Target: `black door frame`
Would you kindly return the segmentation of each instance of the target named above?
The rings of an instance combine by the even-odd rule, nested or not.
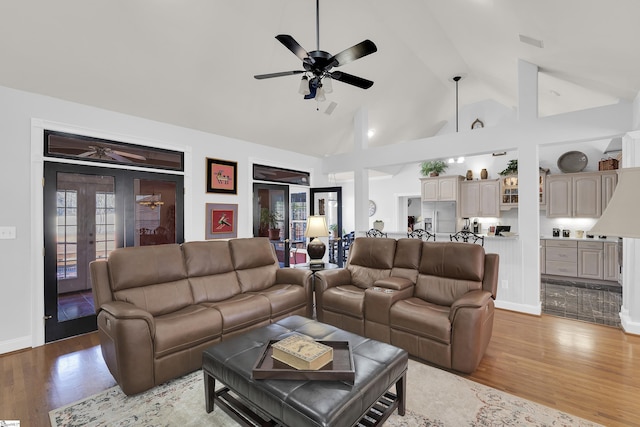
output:
[[[337,228],[338,226],[337,247],[337,264],[340,268],[344,266],[343,252],[342,229],[343,231],[342,220],[342,187],[315,187],[310,189],[310,215],[315,215],[316,210],[315,201],[315,194],[320,193],[331,193],[335,192],[337,195],[337,216],[338,221]]]
[[[184,176],[180,174],[171,174],[159,172],[152,172],[114,168],[45,161],[44,166],[43,209],[44,265],[44,294],[45,342],[52,341],[96,330],[96,314],[62,322],[58,322],[57,291],[56,210],[57,172],[113,176],[115,180],[115,185],[117,217],[121,219],[116,222],[116,247],[124,247],[134,246],[135,232],[134,213],[135,209],[133,179],[142,179],[172,181],[176,181],[176,241],[181,244],[184,240]]]

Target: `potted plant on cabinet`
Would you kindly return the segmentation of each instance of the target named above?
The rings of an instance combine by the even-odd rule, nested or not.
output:
[[[278,222],[280,218],[277,212],[271,211],[267,208],[262,208],[260,218],[261,230],[268,229],[268,235],[270,240],[279,240],[280,236],[280,228],[278,228]]]
[[[423,176],[439,176],[439,174],[445,171],[448,166],[444,161],[440,160],[435,160],[431,161],[421,162],[421,172]]]

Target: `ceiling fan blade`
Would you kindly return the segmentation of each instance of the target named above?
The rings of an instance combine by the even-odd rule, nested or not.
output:
[[[374,82],[363,78],[339,71],[337,71],[330,73],[332,78],[332,79],[364,89],[370,88],[374,83]]]
[[[294,70],[296,71],[291,71],[272,73],[267,74],[255,75],[254,76],[255,79],[266,79],[270,78],[286,76],[300,74],[304,73],[304,71],[298,70]]]
[[[111,150],[111,152],[121,156],[127,157],[135,159],[144,161],[147,160],[146,157],[139,155],[133,154],[131,153],[114,150]]]
[[[115,160],[122,162],[131,163],[131,160],[128,159],[119,155],[114,152],[110,151],[111,152],[105,152],[106,156],[110,157]]]
[[[335,55],[334,56],[334,66],[336,67],[344,65],[355,60],[376,52],[377,48],[375,44],[370,40],[367,39]]]
[[[279,41],[292,52],[300,59],[304,62],[309,62],[307,63],[313,64],[315,61],[311,58],[307,52],[291,35],[282,34],[275,37]]]

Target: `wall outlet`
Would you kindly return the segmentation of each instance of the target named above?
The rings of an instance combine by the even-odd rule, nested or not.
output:
[[[504,289],[508,289],[508,280],[503,279],[501,282],[501,288]]]
[[[16,227],[8,226],[0,226],[0,239],[16,239]]]

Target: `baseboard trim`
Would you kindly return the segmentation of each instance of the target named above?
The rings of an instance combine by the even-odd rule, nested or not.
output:
[[[623,309],[620,313],[621,325],[625,333],[629,334],[640,335],[640,322],[636,322],[632,321],[631,317],[629,316],[628,311]]]
[[[512,311],[519,312],[532,315],[541,315],[542,311],[541,306],[541,302],[534,306],[532,305],[519,304],[505,301],[495,300],[495,307],[498,308]]]
[[[18,338],[14,339],[0,342],[0,354],[3,354],[32,347],[32,336],[25,336]]]

